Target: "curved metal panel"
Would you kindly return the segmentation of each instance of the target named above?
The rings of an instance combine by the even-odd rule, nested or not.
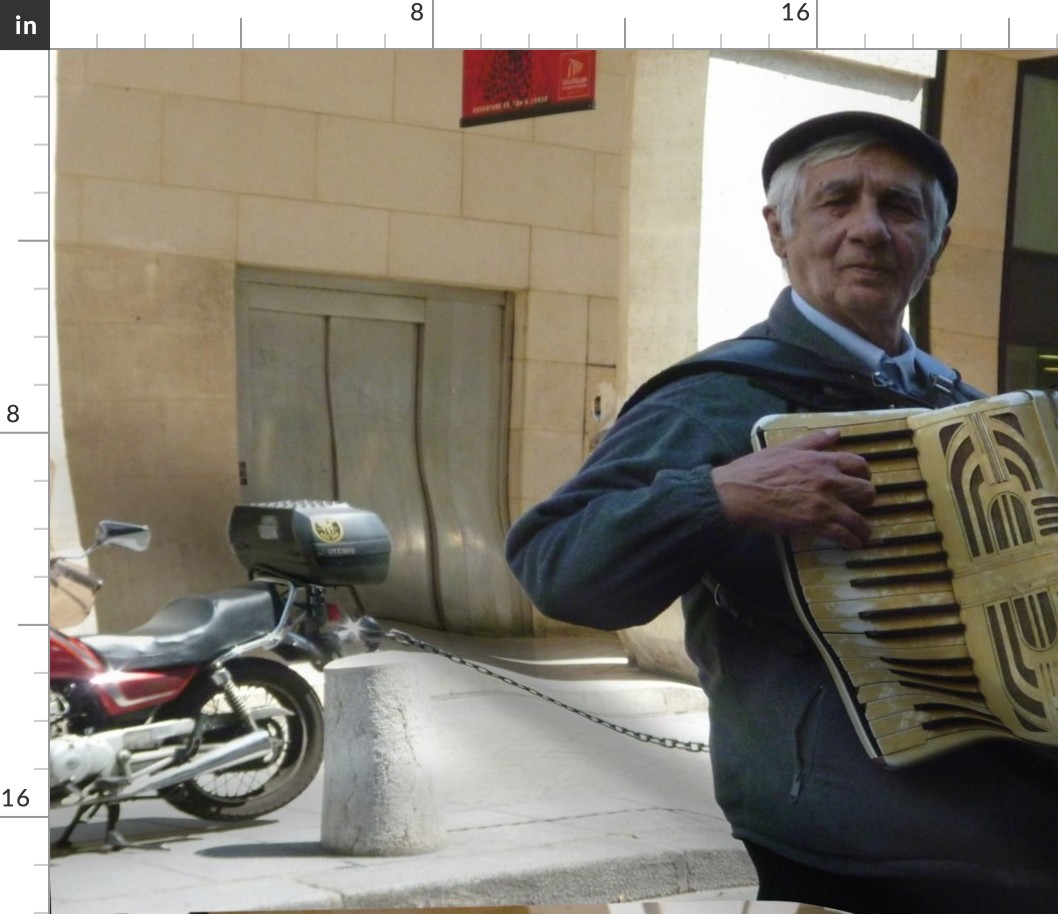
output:
[[[333,408],[336,467],[340,499],[378,513],[390,532],[392,548],[389,576],[383,584],[363,588],[359,594],[370,614],[431,627],[442,625],[435,602],[431,528],[419,470],[416,419],[420,324],[335,317],[331,319],[329,354],[330,396]]]
[[[502,306],[446,300],[428,301],[419,410],[422,468],[434,525],[438,590],[449,630],[479,633],[520,633],[529,629],[529,620],[516,585],[503,557],[505,530],[503,502],[505,465],[503,442],[504,418],[504,314]]]

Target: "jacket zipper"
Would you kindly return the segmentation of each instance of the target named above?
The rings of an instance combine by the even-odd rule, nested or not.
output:
[[[798,800],[806,778],[805,765],[805,757],[804,734],[809,725],[813,710],[823,694],[825,686],[821,685],[815,691],[807,703],[794,730],[795,754],[795,772],[789,795],[790,802],[795,804]]]

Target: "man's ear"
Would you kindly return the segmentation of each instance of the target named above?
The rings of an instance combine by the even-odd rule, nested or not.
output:
[[[928,276],[933,276],[940,258],[946,247],[951,235],[951,228],[949,224],[944,229],[938,249],[936,253],[930,261]]]
[[[785,260],[786,256],[786,241],[783,236],[780,217],[774,207],[769,205],[764,207],[762,212],[768,227],[769,236],[773,250],[781,259]]]

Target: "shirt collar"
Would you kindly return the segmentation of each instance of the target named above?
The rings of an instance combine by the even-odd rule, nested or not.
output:
[[[791,288],[793,302],[803,317],[855,357],[872,373],[879,371],[885,359],[895,363],[905,378],[914,378],[917,347],[906,330],[901,330],[903,349],[898,355],[889,358],[884,350],[827,316],[810,304],[795,290]]]

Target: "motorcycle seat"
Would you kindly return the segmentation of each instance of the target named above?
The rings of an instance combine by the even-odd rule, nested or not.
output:
[[[211,659],[230,647],[267,634],[275,627],[277,618],[273,590],[269,584],[252,582],[245,585],[209,594],[179,597],[167,603],[146,623],[125,633],[83,636],[82,641],[101,656],[111,668],[143,670],[202,663]]]

